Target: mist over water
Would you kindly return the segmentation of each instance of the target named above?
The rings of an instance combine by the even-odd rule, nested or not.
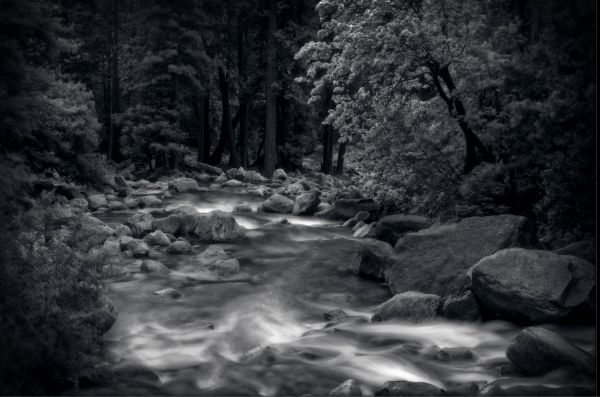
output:
[[[146,387],[134,384],[112,389],[91,389],[91,394],[138,394],[150,391],[156,394],[257,395],[298,395],[306,393],[323,395],[348,378],[357,379],[363,386],[363,393],[374,394],[387,380],[402,380],[430,383],[442,388],[467,382],[485,383],[501,377],[501,365],[508,363],[505,351],[520,328],[507,322],[465,323],[440,320],[418,324],[405,322],[369,323],[375,307],[392,295],[386,286],[357,277],[348,270],[355,244],[348,229],[339,227],[339,223],[312,217],[298,217],[253,212],[234,215],[248,238],[238,243],[221,244],[228,255],[239,260],[242,272],[231,279],[220,279],[202,269],[194,260],[194,256],[161,254],[160,260],[173,271],[168,275],[142,274],[132,258],[121,265],[129,273],[107,280],[108,293],[119,313],[116,324],[105,337],[109,360],[115,364],[139,364],[154,370],[160,379],[160,384]],[[178,195],[168,201],[167,209],[190,203],[200,212],[219,210],[229,212],[242,203],[256,209],[262,197],[221,191]],[[593,350],[593,327],[578,327],[560,331],[587,351]],[[441,361],[434,356],[438,348],[469,348],[475,359],[460,361]],[[543,378],[527,378],[518,382],[539,382],[552,386],[577,384],[577,379],[562,373],[552,373]],[[325,321],[323,313],[333,309],[342,309],[351,316],[332,325]],[[179,299],[158,296],[152,292],[173,287],[182,295]],[[131,213],[124,212],[104,220],[109,223],[122,223]],[[196,254],[202,252],[208,244],[200,244],[193,249]],[[273,223],[284,216],[291,224]]]

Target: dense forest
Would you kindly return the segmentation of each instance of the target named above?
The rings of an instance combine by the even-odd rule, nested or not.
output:
[[[177,178],[219,183],[238,180],[277,190],[287,174],[308,189],[318,187],[320,202],[335,206],[337,200],[353,200],[378,211],[376,217],[355,220],[361,226],[390,214],[404,214],[438,222],[458,222],[463,219],[509,214],[526,217],[541,248],[552,251],[576,242],[595,244],[596,162],[596,3],[592,0],[557,1],[513,0],[145,0],[0,0],[0,221],[3,226],[0,239],[0,394],[56,394],[73,386],[73,373],[96,364],[104,349],[100,336],[114,323],[114,308],[103,292],[108,253],[97,248],[120,235],[112,229],[104,236],[87,210],[124,210],[137,180],[152,185]],[[103,192],[109,203],[94,206],[91,192]],[[317,178],[318,186],[301,180],[302,176]],[[138,232],[130,225],[136,238],[156,229]],[[147,200],[132,207],[153,207]],[[289,186],[280,192],[289,197]]]

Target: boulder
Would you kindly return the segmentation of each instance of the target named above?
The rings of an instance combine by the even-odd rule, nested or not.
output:
[[[254,184],[261,184],[266,182],[270,180],[269,179],[262,176],[259,172],[253,171],[247,171],[243,178],[243,182]]]
[[[513,248],[503,250],[482,259],[471,269],[472,288],[482,305],[501,316],[518,322],[535,323],[555,322],[563,318],[578,306],[586,304],[595,285],[595,267],[583,259],[572,256],[563,256],[547,251]]]
[[[127,224],[130,228],[133,236],[137,237],[138,238],[143,236],[153,230],[152,226],[153,222],[151,218],[148,218],[134,223],[130,223],[128,222]]]
[[[449,319],[463,321],[474,321],[478,319],[480,315],[479,306],[473,293],[469,290],[458,296],[453,296],[446,299],[443,304],[442,311],[443,316]]]
[[[101,245],[110,237],[114,235],[114,230],[109,226],[99,219],[88,214],[82,214],[82,217],[77,218],[78,222],[76,221],[72,225],[73,229],[77,234],[77,238],[81,241],[87,240],[90,245]]]
[[[354,227],[358,222],[356,218],[357,217],[352,217],[354,218],[349,219],[344,222],[342,226],[349,228],[354,228]]]
[[[464,347],[454,347],[450,348],[443,348],[438,351],[436,358],[439,361],[447,362],[451,362],[470,361],[474,359],[473,353],[468,349]]]
[[[157,273],[166,274],[170,273],[170,269],[160,262],[152,260],[145,260],[141,263],[140,267],[140,271],[144,272],[145,273]]]
[[[395,245],[399,238],[400,238],[409,232],[415,232],[430,227],[433,223],[429,218],[413,215],[396,214],[386,216],[379,219],[374,229],[375,238],[389,243]]]
[[[357,274],[364,277],[380,281],[384,281],[384,275],[388,268],[392,265],[395,255],[394,249],[388,244],[384,242],[372,239],[366,239],[358,244],[358,247],[351,264],[351,270]]]
[[[541,327],[529,327],[520,332],[515,339],[507,349],[507,357],[517,368],[525,374],[533,376],[539,376],[558,368],[565,367],[570,368],[590,374],[593,374],[595,370],[595,361],[591,355],[571,343],[556,333]]]
[[[277,169],[273,172],[272,179],[277,180],[284,180],[288,177],[286,173],[283,169]]]
[[[295,215],[310,215],[316,212],[317,208],[320,203],[320,191],[312,191],[307,193],[299,195],[295,200],[292,213]]]
[[[259,210],[264,212],[279,213],[292,213],[294,205],[294,201],[280,194],[275,194],[271,196],[260,205]]]
[[[106,207],[108,204],[108,202],[104,194],[93,194],[88,196],[88,203],[89,209],[93,211],[98,209],[102,207]]]
[[[126,244],[126,249],[131,251],[134,257],[136,258],[140,258],[148,256],[149,248],[145,242],[141,240],[137,239],[130,239]]]
[[[205,183],[210,182],[211,178],[208,174],[204,173],[194,174],[194,180],[195,178],[198,182],[202,182]]]
[[[366,211],[361,211],[357,212],[353,219],[357,220],[355,221],[357,222],[361,222],[359,221],[366,222],[370,217],[370,213]]]
[[[560,255],[569,255],[578,257],[586,260],[591,263],[595,265],[596,263],[596,246],[594,241],[577,241],[579,242],[574,242],[563,247],[555,250],[553,252]]]
[[[208,269],[216,273],[220,277],[229,277],[234,275],[238,273],[240,269],[239,263],[237,259],[231,258],[232,259],[218,260],[216,261],[210,265],[209,265]]]
[[[226,171],[226,174],[229,179],[236,179],[242,182],[247,172],[243,167],[239,167],[238,169],[234,168],[232,168]]]
[[[219,260],[224,260],[229,258],[225,251],[221,247],[217,245],[211,245],[196,257],[197,261],[202,265],[208,266]]]
[[[444,394],[443,390],[431,384],[423,382],[393,381],[385,383],[381,389],[374,394],[377,396],[439,396]]]
[[[189,254],[193,253],[193,251],[192,247],[189,242],[188,242],[184,240],[176,240],[176,241],[167,246],[166,252],[172,254]]]
[[[403,320],[407,320],[415,322],[419,322],[432,319],[437,316],[441,302],[441,298],[437,295],[420,293],[420,292],[409,291],[394,296],[379,306],[372,317],[372,321]]]
[[[354,217],[358,213],[362,211],[368,212],[369,216],[368,220],[376,220],[382,208],[372,200],[368,199],[337,199],[334,203],[327,211],[327,213],[323,215],[329,219],[340,220],[346,220]]]
[[[199,191],[200,187],[195,179],[184,177],[174,179],[169,185],[178,192]]]
[[[171,243],[170,239],[168,237],[165,233],[160,230],[156,230],[153,232],[148,234],[144,237],[144,241],[148,244],[152,245],[167,246]]]
[[[120,225],[115,228],[115,234],[117,237],[124,236],[130,236],[132,235],[132,231],[131,230],[128,226],[124,225]]]
[[[89,209],[89,204],[87,200],[82,197],[77,197],[69,201],[72,207],[73,207],[77,208],[82,211],[87,211],[88,207]]]
[[[230,214],[218,211],[214,211],[208,214],[199,214],[195,215],[196,219],[196,223],[193,234],[203,241],[225,242],[237,240],[243,237],[244,233],[236,221],[234,217]]]
[[[214,182],[218,184],[220,184],[226,182],[228,179],[227,175],[224,173],[222,173],[216,178]]]
[[[470,281],[466,273],[475,264],[484,257],[502,249],[512,247],[536,247],[538,243],[532,228],[526,218],[513,215],[500,215],[496,216],[466,218],[457,223],[451,224],[436,225],[418,232],[408,233],[395,244],[397,255],[395,262],[386,273],[386,281],[394,293],[412,290],[444,296],[459,294],[465,291],[469,285]]]
[[[367,224],[363,221],[357,221],[352,228],[353,233]]]
[[[360,388],[358,382],[352,379],[348,379],[330,391],[328,395],[333,396],[363,396]]]
[[[162,206],[162,200],[157,197],[153,195],[149,195],[147,196],[142,196],[138,198],[137,199],[139,203],[138,207],[139,206],[146,208],[147,207],[158,207]]]
[[[360,227],[354,231],[353,236],[353,237],[360,238],[370,238],[375,237],[373,224],[365,224]]]

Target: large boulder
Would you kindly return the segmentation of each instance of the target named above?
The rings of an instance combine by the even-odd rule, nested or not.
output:
[[[320,202],[320,191],[312,191],[307,193],[299,195],[295,200],[292,213],[295,215],[310,215],[314,213],[317,209]]]
[[[528,375],[537,376],[542,375],[555,369],[562,367],[569,367],[590,374],[594,373],[595,367],[595,362],[591,355],[571,343],[556,333],[541,327],[529,327],[520,332],[519,334],[507,349],[507,356],[512,363],[524,373]]]
[[[409,291],[394,296],[379,306],[372,317],[372,321],[407,320],[415,322],[419,322],[432,319],[437,316],[441,302],[441,297],[431,294],[424,294],[419,292]]]
[[[292,213],[294,205],[294,201],[282,195],[278,194],[274,194],[266,200],[259,206],[259,210],[264,212],[279,213]]]
[[[595,284],[595,267],[583,259],[571,256],[562,256],[548,251],[513,248],[503,250],[482,259],[472,268],[472,289],[484,306],[505,318],[532,323],[540,323],[557,321],[563,318],[575,308],[587,302]]]
[[[351,265],[352,271],[363,277],[381,281],[383,281],[387,270],[392,264],[395,256],[395,250],[387,243],[372,239],[366,239],[358,244],[356,253],[353,258]]]
[[[560,255],[570,255],[582,258],[593,264],[597,263],[596,262],[596,245],[594,241],[577,241],[579,242],[574,242],[563,247],[554,250],[554,252]]]
[[[473,321],[479,318],[480,312],[478,303],[473,293],[469,290],[458,296],[450,297],[444,301],[442,308],[442,313],[444,317],[455,320],[464,321]]]
[[[234,218],[231,214],[218,211],[214,211],[208,214],[199,214],[195,215],[196,219],[196,224],[192,234],[196,235],[199,239],[206,241],[225,242],[236,240],[241,238],[245,235],[242,230]]]
[[[93,194],[88,196],[88,201],[89,209],[93,211],[98,209],[102,207],[106,207],[108,204],[108,202],[104,194]]]
[[[346,220],[354,217],[358,212],[364,211],[369,213],[369,220],[376,220],[381,211],[381,207],[371,199],[337,199],[334,203],[327,211],[324,216],[330,219],[339,220]]]
[[[457,294],[466,290],[470,281],[466,273],[475,264],[484,257],[505,248],[514,247],[534,248],[539,244],[531,227],[526,218],[513,215],[499,215],[495,216],[466,218],[455,224],[435,225],[427,229],[407,234],[398,241],[395,246],[397,257],[394,263],[386,273],[386,281],[394,293],[412,290],[445,296]]]
[[[404,235],[409,232],[415,232],[430,227],[433,222],[428,218],[415,215],[396,214],[383,217],[378,221],[374,229],[375,238],[389,243],[393,245]]]
[[[174,180],[168,185],[178,192],[199,191],[200,189],[198,182],[194,179],[185,177],[181,177]]]

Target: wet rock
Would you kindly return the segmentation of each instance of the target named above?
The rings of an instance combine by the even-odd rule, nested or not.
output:
[[[200,214],[196,215],[196,223],[193,232],[198,238],[205,241],[226,242],[233,241],[244,237],[244,234],[234,217],[229,214],[218,211],[214,211],[208,214]]]
[[[198,182],[194,179],[185,177],[181,177],[174,180],[168,185],[178,192],[199,191],[200,189]]]
[[[242,357],[242,361],[247,362],[262,362],[268,364],[273,364],[277,359],[276,350],[268,345],[260,345],[246,352]]]
[[[102,207],[106,207],[108,204],[106,197],[102,194],[93,194],[88,196],[88,203],[89,209],[93,211],[98,209]]]
[[[109,384],[114,381],[114,374],[109,364],[107,363],[102,363],[93,367],[86,369],[79,375],[78,380],[79,386],[83,388],[87,388],[97,386],[101,386]]]
[[[119,255],[121,251],[119,242],[115,241],[105,241],[100,250],[102,254],[110,257],[114,256]]]
[[[494,381],[483,386],[478,395],[491,396],[592,396],[596,395],[594,389],[585,387],[575,386],[551,387],[543,385],[526,384],[501,386],[500,381]]]
[[[443,348],[438,351],[436,358],[439,361],[447,362],[451,362],[470,361],[474,359],[474,355],[469,349],[462,347],[456,347],[452,348]]]
[[[178,291],[173,288],[168,288],[157,291],[153,293],[162,297],[167,297],[173,299],[178,299],[182,296],[181,295]]]
[[[138,202],[142,205],[139,206],[146,208],[154,207],[158,207],[162,206],[162,200],[157,197],[153,195],[150,195],[146,196],[142,196],[138,198],[137,197]]]
[[[408,233],[397,242],[395,247],[397,254],[396,260],[386,273],[386,281],[394,293],[412,290],[446,296],[462,293],[468,288],[470,281],[466,273],[475,264],[484,257],[506,248],[518,246],[523,247],[532,247],[538,244],[534,232],[526,218],[513,215],[499,215],[495,216],[466,218],[455,224],[436,225],[418,232]]]
[[[383,280],[385,272],[393,262],[395,255],[394,249],[388,244],[384,242],[372,239],[366,239],[359,244],[356,253],[351,264],[352,271],[363,277],[378,280]]]
[[[360,221],[357,220],[357,221],[352,228],[353,233],[367,224],[363,221],[362,220]]]
[[[360,238],[370,238],[375,237],[374,228],[372,224],[365,224],[353,232],[353,237]]]
[[[255,171],[247,171],[243,178],[243,181],[247,183],[256,184],[261,184],[266,182],[270,180],[269,179],[264,177],[259,173]]]
[[[541,323],[557,321],[563,318],[575,308],[586,303],[595,284],[595,267],[583,259],[571,256],[563,256],[547,251],[512,248],[500,251],[479,261],[472,269],[472,288],[482,305],[506,318],[531,323]]]
[[[161,230],[162,232],[174,235],[183,235],[192,233],[195,228],[197,221],[195,214],[183,213],[174,213],[176,214],[171,214],[163,218],[154,220],[152,222],[152,230]]]
[[[141,263],[140,267],[140,271],[144,272],[145,273],[157,273],[166,274],[170,273],[170,269],[160,262],[152,260],[145,260]]]
[[[144,237],[144,241],[148,244],[152,245],[167,246],[171,243],[170,239],[169,238],[165,233],[160,230],[155,230],[155,231],[148,234]]]
[[[229,259],[226,253],[223,248],[217,245],[211,245],[206,248],[203,252],[196,256],[196,258],[200,264],[207,266],[219,260]]]
[[[243,185],[243,182],[239,181],[241,180],[234,179],[230,179],[222,184],[223,187],[239,187]]]
[[[125,243],[126,250],[130,250],[135,258],[139,258],[146,257],[148,254],[149,248],[145,242],[141,240],[137,239],[126,240],[128,241]],[[122,240],[120,241],[121,249],[123,249],[123,245]]]
[[[260,205],[259,210],[265,212],[278,213],[282,213],[284,214],[293,212],[294,201],[282,195],[278,194],[274,194],[266,200]]]
[[[374,220],[376,219],[381,211],[381,207],[371,199],[340,199],[335,201],[331,208],[326,211],[328,212],[322,215],[327,218],[337,220],[346,220],[354,217],[358,212],[364,211],[369,213],[369,219]]]
[[[398,294],[382,304],[377,308],[372,318],[372,321],[405,320],[417,322],[433,319],[437,315],[441,301],[440,297],[436,295],[410,291]]]
[[[511,362],[525,374],[534,376],[538,375],[542,375],[555,369],[563,367],[572,368],[590,374],[594,373],[595,367],[595,363],[593,358],[586,352],[577,347],[556,333],[541,327],[530,327],[523,330],[515,339],[507,349],[507,356]]]
[[[120,225],[115,228],[115,234],[117,237],[124,236],[130,236],[132,235],[132,231],[131,230],[128,226],[124,225]]]
[[[320,191],[314,191],[299,195],[295,200],[292,213],[295,215],[310,215],[316,212],[318,206],[320,202]]]
[[[341,309],[333,309],[323,314],[325,320],[330,321],[337,321],[347,317],[349,317],[348,314]]]
[[[141,221],[131,224],[132,223],[127,223],[130,228],[134,237],[139,238],[152,231],[152,222],[154,222],[150,219],[149,219]]]
[[[353,379],[348,379],[330,391],[328,395],[333,396],[363,396],[358,382]]]
[[[389,243],[390,244],[395,245],[399,238],[400,238],[409,232],[415,232],[430,227],[433,223],[429,218],[413,215],[396,214],[383,217],[378,221],[374,229],[375,238]]]
[[[246,204],[242,204],[237,206],[236,206],[233,211],[234,214],[249,213],[253,212],[252,208],[250,205]]]
[[[237,259],[232,258],[230,259],[222,260],[218,260],[211,264],[208,268],[209,270],[214,272],[220,277],[230,277],[236,274],[240,271],[240,267],[239,263]]]
[[[277,180],[284,180],[288,177],[286,173],[283,169],[276,169],[273,173],[272,179]]]
[[[381,390],[380,390],[375,393],[376,396],[439,396],[443,394],[443,390],[432,384],[421,382],[395,381],[385,382]]]
[[[166,248],[167,253],[174,254],[189,254],[193,253],[193,251],[192,247],[189,242],[188,242],[184,240],[178,240],[168,245],[167,250]]]
[[[574,242],[563,247],[553,250],[554,253],[561,255],[566,255],[575,256],[586,260],[592,264],[596,265],[596,245],[594,241],[577,241],[579,242]]]
[[[451,297],[446,299],[443,304],[442,311],[443,316],[449,319],[463,321],[474,321],[478,319],[480,315],[479,306],[473,293],[469,290],[458,296]]]
[[[112,307],[109,307],[101,309],[95,310],[80,317],[79,322],[89,327],[94,330],[97,335],[103,335],[110,330],[116,321],[114,310]]]

